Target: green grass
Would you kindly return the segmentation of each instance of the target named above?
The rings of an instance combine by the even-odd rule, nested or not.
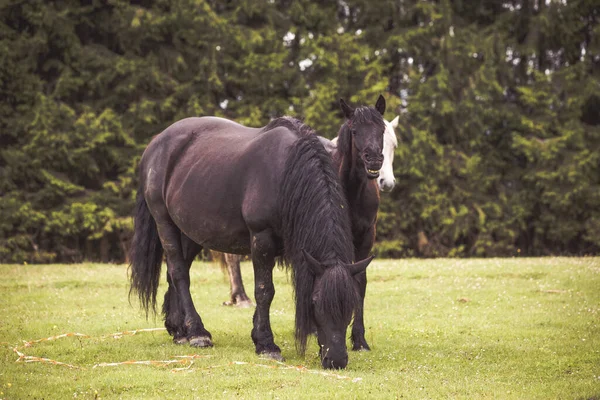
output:
[[[127,399],[178,398],[297,398],[518,399],[600,399],[600,258],[536,258],[532,259],[426,260],[376,260],[368,269],[369,282],[366,304],[367,339],[374,350],[351,354],[348,368],[337,373],[343,377],[321,374],[315,340],[310,343],[305,359],[296,354],[293,338],[293,306],[290,282],[284,271],[275,270],[276,293],[271,316],[274,334],[289,367],[303,365],[305,372],[256,357],[250,337],[252,310],[221,307],[229,288],[220,270],[211,264],[197,263],[192,267],[192,291],[196,305],[215,342],[213,349],[195,349],[174,345],[165,331],[145,332],[113,339],[109,333],[163,326],[160,317],[147,322],[136,301],[129,305],[126,266],[94,264],[60,265],[0,265],[0,343],[0,398],[14,399],[119,398]],[[186,364],[164,366],[148,365],[93,366],[98,364],[137,360],[172,360],[179,355],[205,355]],[[78,369],[38,362],[17,362],[16,345],[24,355],[42,357],[74,365]],[[86,334],[90,337],[69,337],[22,346],[24,342],[71,332]],[[247,291],[253,292],[251,265],[242,265]],[[164,280],[159,291],[160,301],[166,288]]]

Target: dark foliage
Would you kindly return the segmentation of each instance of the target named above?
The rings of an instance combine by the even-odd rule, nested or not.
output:
[[[287,114],[298,116],[325,136],[334,137],[343,118],[337,104],[340,96],[355,104],[371,104],[381,92],[386,95],[388,119],[401,115],[395,164],[398,187],[381,198],[376,251],[385,256],[488,256],[597,254],[600,249],[600,12],[596,1],[440,1],[350,0],[343,2],[292,1],[286,0],[225,2],[183,1],[97,2],[14,0],[0,4],[0,262],[71,262],[87,260],[124,262],[132,230],[131,214],[135,201],[136,163],[149,139],[179,118],[214,114],[251,126],[265,126],[271,118]]]

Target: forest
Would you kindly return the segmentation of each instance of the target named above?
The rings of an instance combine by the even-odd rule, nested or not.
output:
[[[132,229],[132,214],[137,186],[136,168],[142,152],[152,137],[177,120],[192,116],[216,115],[253,127],[265,126],[273,117],[288,115],[300,118],[324,137],[334,138],[343,122],[339,99],[354,105],[372,105],[381,93],[387,100],[386,120],[400,116],[394,166],[397,183],[392,193],[381,193],[375,254],[382,257],[498,257],[599,254],[600,246],[600,4],[597,0],[239,0],[137,0],[5,0],[0,3],[0,263],[35,263],[92,261],[124,262]]]

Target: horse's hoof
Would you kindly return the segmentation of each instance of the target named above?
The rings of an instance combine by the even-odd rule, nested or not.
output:
[[[245,300],[243,301],[238,301],[235,305],[236,307],[241,308],[250,308],[255,306],[251,300]]]
[[[199,337],[192,337],[189,341],[190,346],[195,347],[205,348],[209,347],[213,347],[213,344],[210,338],[206,336],[201,336]]]
[[[251,300],[244,300],[242,301],[226,301],[221,304],[224,306],[234,306],[238,308],[250,308],[255,306]]]
[[[188,343],[188,339],[185,337],[180,337],[176,338],[173,338],[173,343],[179,345],[186,344]]]
[[[354,344],[352,348],[353,351],[369,351],[371,350],[367,343],[363,343],[361,344]]]
[[[261,358],[266,358],[281,362],[284,362],[285,360],[281,354],[282,353],[276,352],[264,352],[259,354]]]

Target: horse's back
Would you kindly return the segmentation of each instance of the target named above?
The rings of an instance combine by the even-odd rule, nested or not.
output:
[[[233,121],[217,117],[189,117],[173,123],[151,141],[144,153],[144,158],[160,150],[167,151],[171,157],[176,157],[180,151],[185,150],[193,144],[197,139],[208,140],[212,138],[230,138],[230,140],[239,139],[240,142],[250,139],[260,133],[261,128],[252,128],[241,125]]]
[[[249,128],[232,121],[217,117],[189,117],[173,123],[151,141],[144,152],[140,164],[140,171],[143,184],[167,188],[172,180],[179,181],[178,176],[187,171],[200,169],[202,174],[208,176],[213,175],[212,169],[222,164],[230,164],[242,157],[246,149],[261,132],[261,128]]]

